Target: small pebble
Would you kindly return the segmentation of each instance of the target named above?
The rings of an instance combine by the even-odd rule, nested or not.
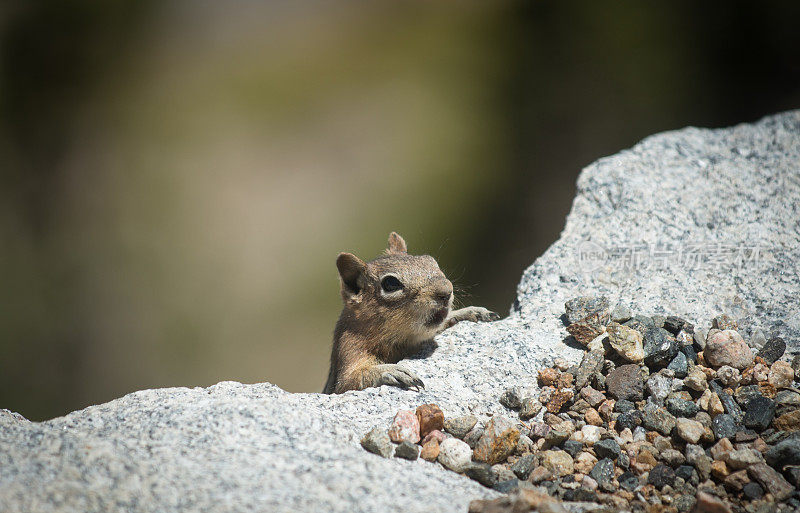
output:
[[[763,488],[759,484],[754,482],[750,482],[743,487],[742,491],[745,497],[751,500],[758,500],[762,498],[764,493]]]
[[[696,366],[689,370],[687,376],[684,380],[685,386],[690,389],[701,392],[706,390],[708,386],[706,374],[699,368]]]
[[[491,488],[497,483],[497,475],[489,464],[476,462],[473,462],[465,468],[464,473],[466,476],[478,482],[484,486]]]
[[[396,443],[400,443],[404,441],[408,441],[412,443],[416,443],[420,441],[420,428],[419,421],[414,412],[407,410],[402,410],[397,413],[393,419],[389,429],[388,434],[391,440]]]
[[[412,442],[404,441],[395,448],[394,456],[397,457],[409,460],[415,460],[419,457],[420,451],[420,447]]]
[[[613,461],[607,458],[603,458],[597,462],[589,474],[601,487],[605,484],[610,482],[614,475],[614,465]]]
[[[477,446],[478,441],[479,441],[483,434],[484,430],[482,426],[476,425],[464,436],[463,441],[468,444],[469,447],[473,449]]]
[[[543,408],[542,404],[539,401],[532,397],[525,397],[522,401],[519,413],[520,420],[528,420],[536,416]]]
[[[689,362],[687,358],[685,353],[681,351],[677,353],[677,354],[669,364],[667,368],[673,371],[677,378],[683,378],[687,376]]]
[[[701,491],[696,494],[696,502],[693,510],[692,511],[696,513],[731,513],[730,507],[720,499],[707,493]]]
[[[510,409],[515,410],[520,409],[523,398],[529,392],[521,387],[511,387],[506,389],[500,397],[499,402],[504,406]]]
[[[448,438],[439,445],[439,452],[437,460],[444,466],[449,469],[456,472],[463,472],[471,462],[473,450],[464,442],[456,438]]]
[[[614,411],[621,413],[629,412],[635,409],[635,404],[628,400],[617,400],[614,407]]]
[[[739,383],[741,379],[741,375],[738,369],[726,365],[721,367],[717,370],[715,374],[715,378],[721,382],[724,386],[729,387],[736,387]]]
[[[572,440],[568,440],[563,442],[562,446],[563,450],[567,452],[567,453],[574,458],[584,447],[582,443]]]
[[[697,414],[698,410],[699,410],[697,406],[693,401],[689,401],[678,397],[671,397],[666,400],[666,407],[669,412],[676,417],[683,417],[690,418]]]
[[[785,500],[791,496],[795,490],[793,486],[786,481],[781,474],[771,467],[764,463],[758,463],[747,468],[750,477],[764,487],[765,490],[773,495],[777,501],[781,501]]]
[[[593,408],[589,408],[584,415],[584,419],[586,423],[591,425],[598,426],[603,426],[603,420],[598,412]]]
[[[466,415],[445,420],[443,427],[445,431],[462,440],[466,435],[476,424],[478,419],[472,415]]]
[[[537,463],[537,458],[532,454],[528,454],[521,457],[511,466],[510,470],[521,480],[526,480],[536,465]]]
[[[762,330],[758,329],[755,329],[752,334],[749,344],[752,348],[759,350],[766,344],[767,340]]]
[[[673,505],[679,513],[687,513],[695,506],[696,500],[694,496],[687,494],[678,496],[673,502]],[[707,513],[714,513],[712,512],[704,512]],[[699,513],[704,513],[700,511]]]
[[[775,405],[774,401],[761,395],[757,395],[748,402],[743,419],[743,424],[747,427],[758,431],[762,431],[766,429],[772,421],[775,413]]]
[[[756,356],[761,358],[769,365],[771,365],[779,360],[785,352],[787,346],[784,340],[779,337],[773,337],[764,343],[763,347],[758,352]]]
[[[519,480],[515,479],[511,479],[504,481],[499,481],[493,485],[493,489],[501,493],[508,494],[519,488]]]
[[[672,390],[672,378],[659,373],[650,376],[646,382],[646,386],[652,400],[660,404],[665,400]]]
[[[423,445],[420,453],[420,457],[425,460],[432,462],[436,460],[440,452],[438,440],[432,439]]]
[[[703,329],[699,329],[694,331],[693,341],[694,345],[698,351],[702,351],[705,347],[707,338],[707,331]]]
[[[736,470],[741,469],[745,469],[751,465],[764,462],[764,458],[759,451],[749,448],[744,448],[740,449],[736,449],[729,452],[724,456],[724,460],[730,468]]]
[[[676,425],[676,419],[664,408],[648,402],[642,410],[642,426],[652,431],[656,431],[666,436],[670,434]]]
[[[731,415],[727,414],[718,414],[712,421],[712,429],[716,438],[718,439],[727,438],[733,438],[737,430],[735,418]]]
[[[678,418],[676,421],[676,432],[680,438],[691,444],[696,444],[702,438],[704,431],[704,427],[699,422],[686,418]]]
[[[794,371],[789,363],[784,361],[775,361],[769,372],[768,379],[769,384],[773,386],[776,389],[782,389],[791,387],[795,376]]]
[[[616,460],[620,454],[621,450],[619,445],[614,439],[605,439],[597,442],[593,445],[593,449],[598,458],[607,458],[612,460]]]
[[[370,431],[361,439],[360,443],[363,448],[372,453],[377,454],[385,458],[391,457],[394,451],[394,447],[386,430],[375,427]]]
[[[627,326],[622,325],[616,322],[612,322],[606,328],[610,345],[621,357],[630,362],[639,362],[643,360],[645,356],[642,334],[635,330]]]
[[[503,461],[513,452],[520,437],[520,432],[510,420],[501,416],[493,416],[486,425],[484,431],[475,448],[474,453],[475,460],[492,464],[499,463]]]
[[[694,327],[692,324],[681,318],[676,316],[667,316],[663,324],[664,329],[675,335],[676,335],[682,330],[690,332],[694,332]]]
[[[572,457],[564,451],[560,450],[549,450],[543,452],[540,457],[541,465],[551,471],[555,476],[560,477],[572,474],[574,469]]]
[[[434,430],[442,430],[444,422],[444,415],[441,409],[435,404],[423,404],[416,409],[416,417],[418,418],[419,428],[419,433],[421,437],[425,437],[429,433]]]
[[[733,367],[740,370],[752,365],[753,361],[753,355],[752,351],[738,332],[731,329],[727,329],[715,333],[709,336],[704,351],[704,357],[713,367],[719,367],[726,365]]]
[[[606,386],[609,394],[618,400],[622,399],[636,401],[643,399],[644,383],[639,366],[635,364],[621,365],[609,373],[606,378]]]
[[[429,433],[420,441],[420,445],[424,445],[432,439],[436,439],[440,443],[448,437],[442,431],[434,430]]]
[[[590,316],[595,315],[601,320],[605,319],[603,325],[607,324],[610,319],[609,302],[607,298],[603,296],[598,297],[585,296],[573,298],[565,303],[565,312],[569,325],[585,319]]]
[[[658,464],[649,472],[648,483],[659,489],[663,488],[665,486],[674,484],[675,474],[672,468],[663,464]]]
[[[659,369],[667,366],[677,354],[679,350],[679,345],[676,339],[668,332],[662,328],[658,327],[654,327],[648,329],[644,334],[643,340],[644,354],[644,361],[647,366],[652,369]]]

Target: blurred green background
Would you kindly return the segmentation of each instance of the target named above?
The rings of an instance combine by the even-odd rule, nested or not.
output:
[[[38,421],[139,389],[166,386],[206,386],[221,380],[270,381],[290,391],[320,391],[326,377],[332,330],[340,309],[335,256],[346,249],[368,259],[380,253],[391,229],[404,235],[412,252],[433,254],[462,292],[462,302],[508,312],[521,271],[558,237],[574,193],[574,180],[582,167],[654,133],[687,125],[724,126],[800,106],[800,10],[798,2],[415,2],[34,1],[24,0],[0,5],[0,405]]]

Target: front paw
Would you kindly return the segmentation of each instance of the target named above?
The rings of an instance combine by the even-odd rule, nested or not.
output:
[[[397,364],[385,364],[375,366],[372,371],[376,373],[376,377],[373,386],[378,386],[385,385],[396,386],[405,389],[415,388],[417,390],[425,388],[421,379],[415,374],[409,370]]]
[[[500,316],[496,313],[482,307],[471,306],[454,311],[447,321],[447,328],[461,321],[484,322],[492,322],[500,319]]]
[[[494,312],[482,307],[470,307],[475,310],[473,314],[475,319],[469,319],[475,322],[492,322],[496,321],[500,319],[500,315],[498,313]]]

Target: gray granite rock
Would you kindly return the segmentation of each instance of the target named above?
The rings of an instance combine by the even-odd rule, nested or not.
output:
[[[144,390],[43,423],[31,423],[7,413],[0,414],[0,502],[6,512],[40,511],[89,512],[101,511],[228,512],[261,511],[422,511],[465,512],[471,499],[496,497],[498,493],[429,461],[379,457],[364,450],[358,442],[375,424],[386,429],[397,411],[437,403],[448,417],[472,414],[485,423],[487,416],[508,411],[496,400],[506,388],[533,382],[537,371],[557,355],[576,365],[582,350],[565,345],[564,303],[577,296],[607,297],[610,304],[625,305],[635,312],[676,315],[704,330],[719,312],[730,314],[746,337],[758,330],[785,338],[790,353],[800,338],[800,256],[800,219],[795,208],[800,202],[800,110],[766,118],[758,123],[717,130],[690,128],[652,136],[630,149],[598,161],[581,172],[576,198],[561,237],[523,273],[509,318],[493,324],[460,323],[437,338],[438,347],[428,356],[402,362],[425,382],[426,389],[417,392],[385,387],[333,396],[287,393],[273,385],[223,382],[208,388]]]
[[[676,315],[706,330],[710,320],[724,312],[734,318],[744,334],[757,329],[780,336],[790,345],[800,340],[800,265],[800,216],[796,215],[800,194],[800,110],[765,118],[754,124],[744,124],[721,130],[690,128],[649,137],[633,148],[595,162],[580,175],[576,198],[561,237],[527,270],[520,284],[516,310],[527,323],[558,328],[561,320],[550,318],[549,302],[560,304],[575,296],[606,296],[611,304],[632,304],[632,312],[661,312]]]

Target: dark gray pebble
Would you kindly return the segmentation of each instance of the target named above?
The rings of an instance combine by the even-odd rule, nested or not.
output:
[[[490,465],[486,463],[473,462],[465,469],[464,474],[468,477],[487,487],[491,488],[495,486],[497,482],[497,475]]]
[[[597,442],[593,445],[594,452],[598,458],[608,458],[615,461],[620,455],[620,445],[613,439],[605,439]]]
[[[397,457],[409,460],[415,460],[419,457],[420,449],[418,445],[408,441],[404,441],[395,448],[395,452],[394,456]]]
[[[680,378],[684,378],[687,376],[688,366],[688,360],[686,356],[683,352],[678,352],[669,364],[667,368],[671,370],[675,373],[675,377]]]
[[[562,446],[563,450],[569,454],[570,456],[575,457],[583,448],[583,444],[580,442],[572,440],[568,440],[563,442]]]
[[[654,327],[648,329],[643,336],[644,362],[651,370],[663,368],[668,365],[677,354],[679,349],[679,345],[676,339],[671,336],[667,331],[662,328]]]
[[[670,332],[674,335],[677,335],[679,331],[683,330],[693,334],[694,330],[694,326],[687,321],[679,317],[675,316],[668,316],[665,320],[663,326],[666,330]]]
[[[775,413],[775,403],[770,399],[761,395],[758,395],[751,399],[747,405],[743,421],[744,425],[749,428],[759,431],[766,430],[773,418]]]
[[[731,414],[718,414],[712,421],[712,430],[717,440],[724,438],[732,439],[737,431],[737,427],[735,419]]]
[[[757,482],[751,482],[746,484],[743,488],[743,492],[744,496],[750,500],[758,500],[762,498],[764,494],[764,490]]]
[[[597,462],[589,474],[598,484],[609,483],[613,477],[614,473],[614,465],[613,461],[607,458],[603,458]]]
[[[625,472],[619,476],[618,480],[620,487],[631,492],[635,490],[639,485],[639,478],[634,473],[630,472]]]
[[[536,457],[532,454],[526,454],[518,459],[511,467],[511,469],[520,480],[526,480],[536,464]]]
[[[671,397],[666,400],[666,408],[673,416],[679,417],[692,418],[698,413],[699,409],[695,402],[686,400],[679,397]]]
[[[675,479],[675,473],[671,467],[660,463],[657,465],[649,472],[648,483],[661,490],[666,485],[673,486]]]
[[[681,477],[684,481],[688,482],[691,480],[694,469],[691,465],[681,465],[676,468],[675,473],[676,478]]]
[[[765,344],[758,352],[756,356],[764,359],[770,366],[782,357],[786,349],[786,343],[781,337],[772,337]]]
[[[687,346],[682,346],[680,350],[686,357],[689,362],[696,364],[698,360],[697,352],[693,346],[689,345]]]
[[[635,404],[631,401],[623,399],[615,402],[614,409],[615,412],[623,413],[631,411],[636,408]]]
[[[637,410],[633,410],[622,414],[620,414],[616,421],[615,426],[617,430],[621,432],[623,429],[627,428],[632,431],[638,426],[642,425],[642,413]]]
[[[779,469],[788,465],[795,466],[800,465],[800,432],[796,432],[788,437],[780,441],[766,451],[764,455],[768,464],[775,468]]]

